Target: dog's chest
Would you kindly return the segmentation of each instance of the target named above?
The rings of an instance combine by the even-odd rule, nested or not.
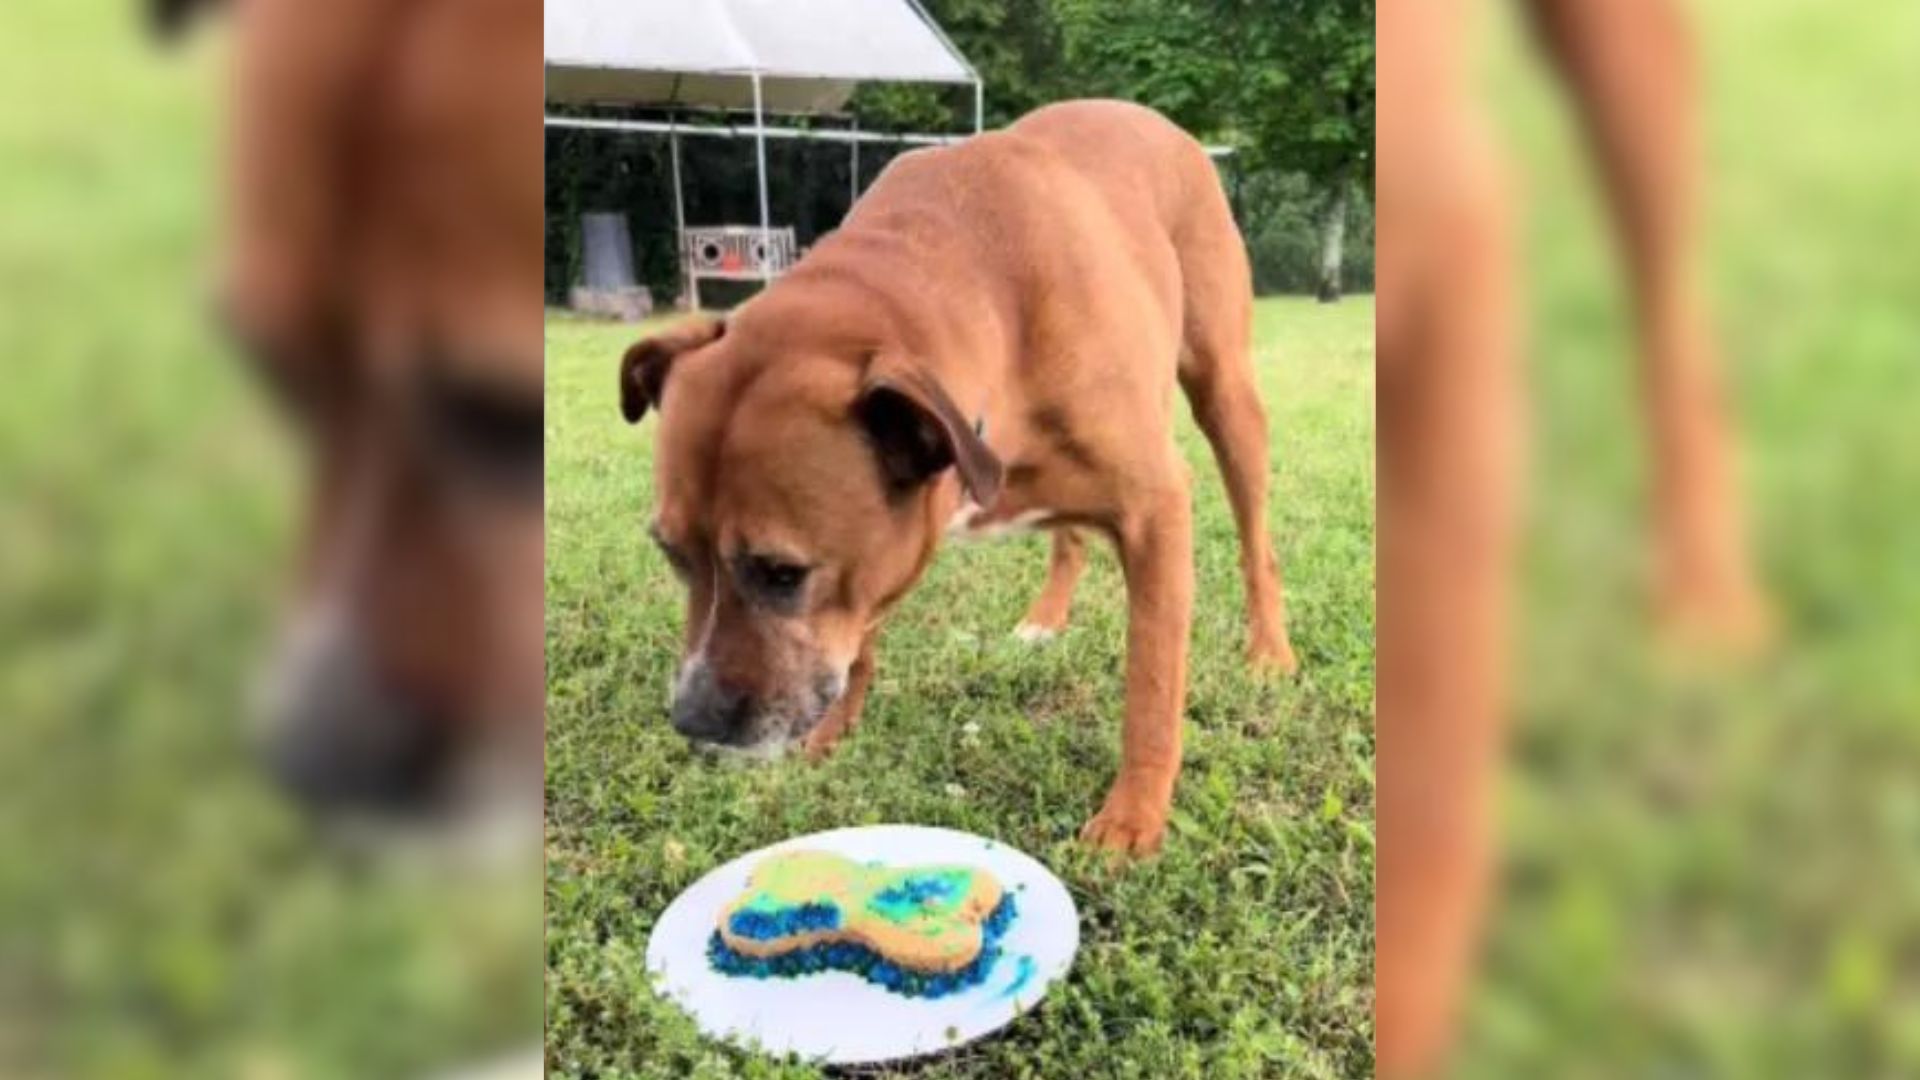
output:
[[[1057,516],[1055,511],[1040,503],[1044,501],[1034,489],[1032,477],[1038,474],[1037,469],[1010,470],[1009,474],[1024,471],[1029,477],[1023,482],[1010,483],[1002,489],[991,508],[981,506],[963,491],[959,506],[949,518],[946,528],[947,536],[961,540],[986,540],[1045,527]],[[985,435],[985,420],[976,423],[976,433]]]
[[[950,537],[963,540],[986,540],[1043,527],[1053,516],[1052,512],[1044,508],[1032,507],[1002,507],[1006,501],[992,509],[985,508],[970,500],[964,500],[949,520],[946,531]]]

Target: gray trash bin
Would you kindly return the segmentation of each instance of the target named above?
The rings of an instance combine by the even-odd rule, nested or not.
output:
[[[631,320],[644,318],[652,309],[651,296],[645,288],[636,284],[629,227],[626,215],[618,212],[595,211],[581,214],[582,279],[570,292],[570,307],[581,312]]]

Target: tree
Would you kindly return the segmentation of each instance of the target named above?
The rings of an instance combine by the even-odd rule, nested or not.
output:
[[[1342,260],[1350,197],[1363,182],[1371,195],[1375,94],[1373,0],[1212,0],[1218,16],[1237,24],[1250,56],[1249,83],[1258,87],[1242,107],[1255,151],[1277,165],[1289,166],[1307,175],[1324,200],[1320,221],[1322,244],[1317,296],[1325,303],[1340,299]]]
[[[1067,97],[1089,96],[1066,67],[1056,0],[926,0],[925,9],[979,73],[986,87],[986,127],[1001,127],[1045,103]],[[865,84],[857,93],[853,110],[878,126],[898,130],[951,130],[959,113],[972,120],[972,101],[959,102],[952,91],[923,85]]]
[[[1346,224],[1352,193],[1364,182],[1370,196],[1375,94],[1372,0],[1056,0],[1070,64],[1111,93],[1155,106],[1189,129],[1235,146],[1243,170],[1296,172],[1307,176],[1320,200],[1321,269],[1316,291],[1324,302],[1339,299]]]

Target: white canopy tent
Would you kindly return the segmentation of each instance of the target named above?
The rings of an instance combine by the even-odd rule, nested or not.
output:
[[[751,137],[755,140],[762,244],[771,234],[765,145],[768,138],[816,138],[847,142],[857,165],[858,145],[867,141],[948,142],[955,136],[896,136],[862,132],[767,126],[768,114],[815,115],[839,112],[861,82],[899,82],[972,86],[976,133],[983,124],[983,89],[978,75],[915,0],[547,0],[545,7],[546,98],[549,103],[752,111],[752,128],[603,118],[548,116],[549,126],[662,133],[672,141],[676,227],[686,234],[677,140],[683,135]],[[772,277],[773,261],[760,258],[761,278]]]

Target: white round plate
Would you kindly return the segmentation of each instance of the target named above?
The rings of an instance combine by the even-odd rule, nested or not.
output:
[[[1063,883],[1036,860],[1003,844],[959,831],[910,825],[880,825],[830,831],[795,838],[740,857],[710,872],[678,896],[659,918],[648,941],[647,964],[657,990],[686,1010],[707,1035],[776,1055],[792,1054],[826,1064],[847,1065],[892,1061],[949,1050],[998,1030],[1038,1003],[1051,985],[1064,977],[1078,948],[1078,913]],[[961,864],[988,870],[1015,896],[1016,916],[1002,939],[1002,952],[980,984],[938,999],[911,998],[890,992],[851,973],[830,971],[793,978],[756,979],[723,975],[710,968],[705,950],[721,909],[745,889],[751,870],[767,855],[791,849],[817,850],[894,866]]]

